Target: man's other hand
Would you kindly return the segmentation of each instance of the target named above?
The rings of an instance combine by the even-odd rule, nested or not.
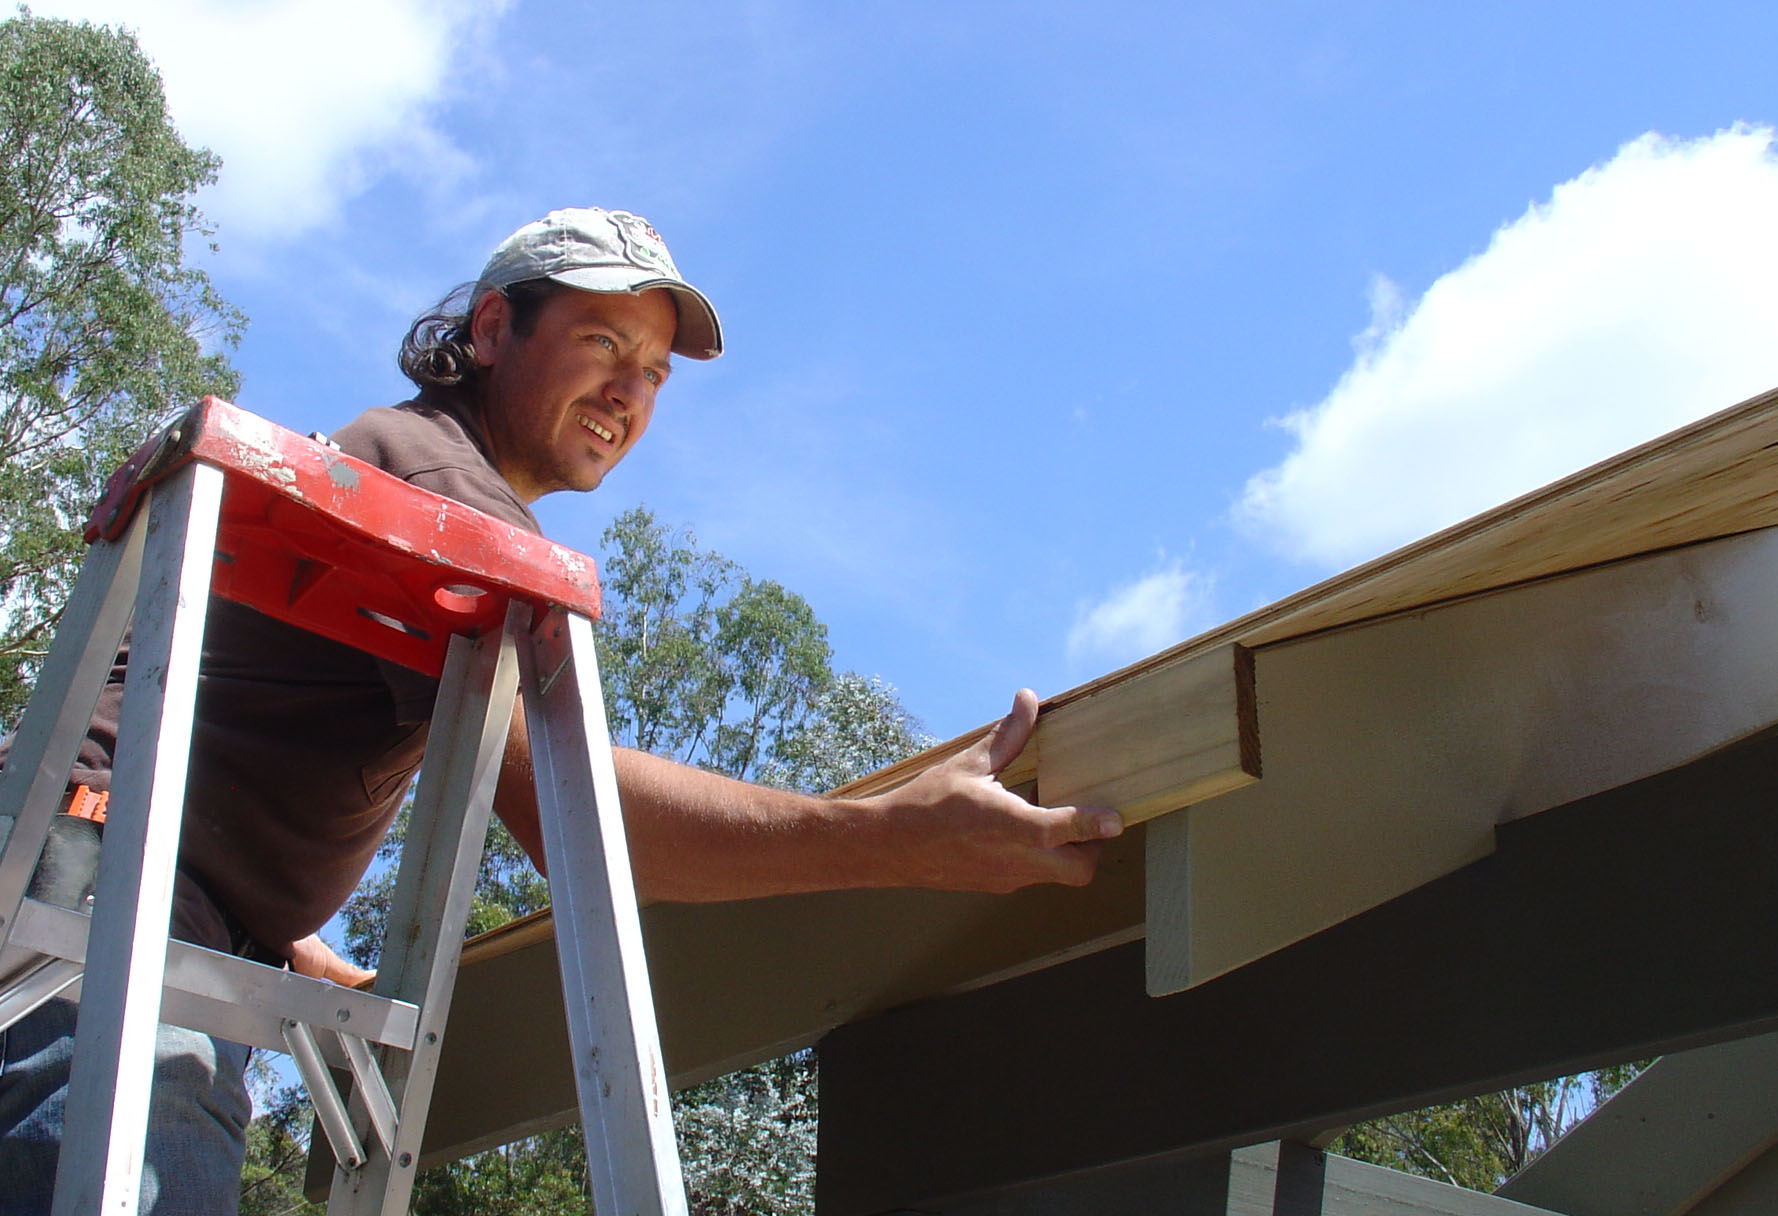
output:
[[[361,986],[375,978],[375,972],[365,970],[341,958],[316,934],[291,945],[291,968],[296,974],[329,980],[342,986],[355,987]]]

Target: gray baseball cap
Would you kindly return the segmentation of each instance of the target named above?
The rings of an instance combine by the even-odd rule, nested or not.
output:
[[[683,280],[658,232],[645,219],[625,211],[594,208],[558,209],[518,230],[499,245],[480,274],[473,297],[523,281],[546,278],[588,292],[634,293],[651,288],[663,288],[673,296],[679,315],[672,352],[694,360],[709,360],[721,355],[723,346],[719,317],[706,297]]]

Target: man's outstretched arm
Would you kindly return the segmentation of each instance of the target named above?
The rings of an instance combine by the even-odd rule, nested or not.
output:
[[[894,791],[859,799],[827,799],[756,786],[627,749],[616,751],[616,767],[638,896],[645,901],[716,901],[829,889],[908,887],[1005,892],[1036,883],[1084,884],[1092,877],[1102,839],[1119,834],[1122,822],[1110,809],[1034,807],[1001,787],[996,775],[1021,751],[1035,724],[1038,702],[1030,691],[1021,689],[1008,716],[978,742]],[[542,851],[522,709],[514,717],[494,809],[541,869]]]

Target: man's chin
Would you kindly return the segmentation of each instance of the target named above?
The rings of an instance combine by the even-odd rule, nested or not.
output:
[[[610,471],[610,467],[600,467],[589,470],[579,470],[570,484],[570,488],[576,492],[589,492],[598,488]]]

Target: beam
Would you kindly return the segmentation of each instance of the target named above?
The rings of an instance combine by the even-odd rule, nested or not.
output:
[[[1279,1137],[1306,1138],[1320,1128],[1647,1055],[1778,1028],[1778,887],[1769,876],[1778,869],[1778,732],[1770,732],[1681,768],[1501,827],[1497,851],[1480,862],[1213,981],[1164,999],[1146,997],[1141,945],[1121,947],[977,991],[919,1004],[837,1030],[821,1044],[822,1118],[818,1195],[823,1216],[861,1216],[908,1207],[940,1213],[957,1200],[1159,1155],[1197,1153]]]
[[[1778,1148],[1772,1148],[1763,1154],[1688,1211],[1685,1216],[1765,1216],[1778,1211]]]
[[[1491,850],[1495,826],[1675,767],[1778,721],[1778,529],[1769,529],[1534,582],[1431,609],[1263,648],[1254,655],[1267,763],[1265,780],[1151,825],[1147,863],[1150,992],[1159,995],[1208,979],[1457,869]],[[1145,719],[1130,719],[1125,733],[1142,734]]]
[[[1684,1216],[1778,1142],[1778,1035],[1764,1035],[1663,1057],[1567,1134],[1556,1145],[1499,1188],[1498,1194],[1560,1210],[1570,1216]]]
[[[1293,1142],[1272,1142],[1199,1158],[1137,1163],[952,1208],[950,1216],[1101,1216],[1105,1213],[1166,1213],[1170,1216],[1557,1216],[1544,1209],[1324,1153]]]
[[[1006,896],[900,890],[824,893],[720,904],[658,904],[642,909],[642,924],[666,1063],[674,1089],[812,1045],[834,1026],[938,993],[961,990],[1139,938],[1142,913],[1142,841],[1144,826],[1106,843],[1097,879],[1086,888],[1034,887]],[[575,1096],[550,919],[542,915],[504,927],[465,946],[421,1165],[448,1160],[573,1120]]]

